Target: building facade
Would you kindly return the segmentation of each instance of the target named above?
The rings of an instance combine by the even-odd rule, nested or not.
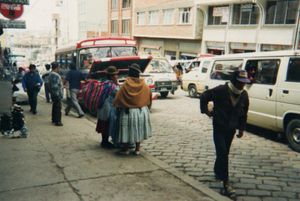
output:
[[[123,37],[132,38],[132,12],[133,8],[132,4],[132,0],[108,0],[108,11],[109,9],[108,18],[108,26],[109,34],[110,36],[119,37]]]
[[[206,53],[220,54],[249,52],[260,51],[265,51],[286,50],[299,48],[299,0],[213,0],[197,0],[196,3],[198,7],[202,12],[204,17],[203,36],[201,52]]]
[[[136,0],[133,4],[133,36],[137,41],[139,46],[139,50],[145,52],[157,53],[171,59],[191,59],[196,57],[201,51],[201,43],[203,22],[203,18],[202,14],[195,4],[193,0],[182,1],[180,0],[154,0],[150,1],[142,0]]]
[[[102,1],[96,0],[77,0],[78,6],[77,4],[78,14],[78,36],[80,40],[83,39],[97,37],[108,34],[107,33],[108,29],[107,25],[108,7],[107,1],[101,0]]]

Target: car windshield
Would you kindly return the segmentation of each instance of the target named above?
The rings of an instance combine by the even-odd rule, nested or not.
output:
[[[92,63],[96,60],[100,60],[104,58],[116,57],[129,56],[136,56],[137,54],[137,52],[136,47],[132,46],[115,46],[113,47],[110,46],[106,47],[98,47],[88,48],[80,50],[79,54],[80,62],[80,67],[84,69],[88,68],[89,69],[90,68]]]
[[[172,73],[173,71],[171,64],[166,60],[160,59],[153,59],[149,65],[146,69],[145,73]]]

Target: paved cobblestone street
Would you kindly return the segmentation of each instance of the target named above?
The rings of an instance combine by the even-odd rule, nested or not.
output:
[[[212,130],[211,119],[204,115],[200,114],[199,107],[199,99],[186,97],[188,93],[178,90],[175,95],[169,95],[167,99],[161,99],[154,101],[151,116],[153,131],[153,137],[142,144],[143,148],[150,154],[167,163],[171,166],[207,185],[220,193],[222,184],[214,180],[213,168],[215,156],[212,138]],[[258,131],[255,135],[247,131],[242,139],[235,138],[231,147],[230,160],[230,179],[237,191],[237,200],[244,201],[293,201],[300,200],[300,154],[291,150],[284,142],[280,142],[265,137]]]

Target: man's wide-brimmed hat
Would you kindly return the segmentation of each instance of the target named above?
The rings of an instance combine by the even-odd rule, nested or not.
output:
[[[114,66],[110,66],[106,68],[105,71],[107,74],[111,75],[115,75],[119,73],[118,69]]]
[[[238,70],[236,71],[235,71],[233,75],[233,79],[235,79],[240,82],[245,83],[250,83],[250,80],[248,79],[248,75],[247,71],[243,70]]]
[[[132,69],[138,71],[140,73],[142,73],[141,69],[139,65],[135,63],[131,64],[129,67],[129,69]]]

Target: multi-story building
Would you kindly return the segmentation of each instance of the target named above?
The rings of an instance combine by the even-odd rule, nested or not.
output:
[[[108,6],[109,10],[108,17],[108,25],[109,35],[111,36],[132,38],[132,0],[108,0]]]
[[[83,39],[95,37],[98,37],[102,35],[106,35],[108,29],[107,26],[107,18],[108,14],[107,12],[108,8],[107,1],[101,0],[77,0],[78,4],[78,19],[79,39]]]
[[[154,0],[150,1],[144,0],[136,0],[133,4],[133,36],[137,39],[140,51],[151,52],[156,52],[169,58],[170,59],[187,59],[194,58],[201,52],[201,43],[203,22],[203,18],[202,14],[195,4],[193,0],[188,0],[184,1],[180,0]]]
[[[208,53],[219,54],[248,52],[261,51],[284,50],[291,49],[299,47],[299,0],[215,0],[196,0],[196,3],[203,13],[205,21],[203,29],[202,44],[202,53]]]

